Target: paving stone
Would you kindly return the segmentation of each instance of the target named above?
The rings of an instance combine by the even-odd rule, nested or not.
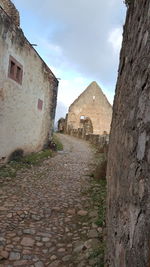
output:
[[[85,240],[84,246],[89,249],[89,248],[93,248],[93,250],[98,247],[100,246],[100,242],[99,239],[95,238],[91,239],[90,239],[86,241]]]
[[[98,237],[98,233],[96,229],[93,229],[88,232],[88,236],[89,238],[93,238]]]
[[[95,211],[90,211],[89,213],[89,217],[93,217],[91,218],[96,217],[98,216],[98,211],[94,210]]]
[[[84,246],[84,242],[82,241],[78,241],[74,243],[74,247],[73,252],[77,253],[81,252]]]
[[[32,238],[28,237],[23,237],[22,242],[21,240],[21,245],[26,246],[30,246],[28,247],[32,246],[31,247],[33,246],[35,242]]]
[[[47,242],[51,240],[49,239],[51,238],[46,237],[42,238],[43,243],[44,242]]]
[[[13,240],[14,241],[18,242],[20,239],[20,237],[14,237]]]
[[[99,233],[102,233],[103,231],[102,227],[98,227],[97,230]]]
[[[0,251],[0,260],[7,259],[9,257],[9,253],[6,251],[2,251],[4,250]]]
[[[57,256],[56,255],[52,255],[50,258],[51,261],[52,259],[52,261],[57,259]]]
[[[35,220],[36,221],[37,221],[41,220],[41,216],[35,215],[33,215],[35,214],[31,215],[31,218]]]
[[[12,260],[19,260],[20,258],[20,253],[18,252],[10,252],[9,259]]]
[[[89,213],[88,212],[84,210],[81,210],[76,213],[81,216],[85,216]]]
[[[44,266],[43,262],[39,261],[34,264],[35,266],[36,267],[44,267]]]
[[[48,249],[44,249],[42,251],[45,255],[46,253],[47,255]]]
[[[64,262],[66,262],[70,260],[72,256],[71,255],[67,255],[63,257],[62,260]]]
[[[55,260],[57,261],[53,261],[50,265],[49,263],[48,267],[57,267],[62,266],[61,262],[59,260]],[[61,265],[60,266],[60,264],[61,264]]]
[[[93,229],[97,229],[99,227],[94,223],[92,223],[92,227]]]
[[[43,266],[56,267],[71,267],[80,265],[86,267],[90,266],[88,262],[88,258],[93,248],[99,246],[98,234],[102,232],[94,225],[93,216],[97,214],[97,204],[91,207],[91,195],[85,194],[91,186],[90,181],[91,177],[85,176],[85,169],[91,172],[95,165],[94,155],[91,151],[91,146],[81,140],[75,139],[71,137],[60,135],[68,152],[61,154],[56,154],[56,156],[43,161],[42,164],[19,170],[14,182],[6,181],[2,191],[0,189],[0,206],[2,201],[6,206],[0,215],[0,229],[3,229],[3,234],[0,235],[0,251],[6,251],[5,258],[7,263],[7,267],[22,266],[39,267]],[[97,238],[95,235],[91,230],[97,230]],[[84,217],[90,214],[90,221]],[[81,239],[86,237],[86,242]],[[95,237],[89,237],[90,235]]]
[[[45,246],[49,248],[50,247],[52,246],[52,243],[50,242],[46,242]]]
[[[35,244],[39,247],[42,247],[43,245],[43,243],[42,242],[38,242]]]
[[[21,261],[17,261],[13,262],[13,266],[23,266],[23,265],[27,266],[28,262],[27,260],[19,260]]]
[[[58,252],[62,253],[66,251],[66,249],[64,248],[60,248],[59,247]]]
[[[73,215],[75,215],[76,212],[75,209],[70,209],[66,211],[68,212],[66,213]]]
[[[31,260],[33,257],[33,255],[23,255],[23,259],[26,260]]]
[[[12,212],[11,214],[10,212],[8,215],[7,213],[7,218],[12,218],[13,216]]]
[[[33,229],[24,229],[23,232],[24,234],[28,234],[33,235],[35,234],[35,230]]]

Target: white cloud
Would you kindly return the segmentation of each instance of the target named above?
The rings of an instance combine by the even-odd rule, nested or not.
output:
[[[114,29],[109,33],[108,41],[112,46],[113,49],[116,54],[118,54],[120,50],[122,42],[122,29],[123,28],[119,27]]]
[[[72,78],[65,80],[60,80],[59,85],[58,97],[59,101],[63,102],[65,105],[65,106],[69,107],[72,103],[82,92],[87,87],[90,82],[88,79],[84,79],[83,77],[74,77],[76,78]]]
[[[51,68],[57,78],[61,78],[60,82],[58,98],[66,106],[70,105],[79,94],[94,80],[98,82],[111,102],[114,91],[117,76],[117,72],[119,57],[119,53],[122,37],[122,27],[124,20],[126,8],[122,1],[118,0],[87,0],[54,0],[44,0],[44,5],[42,0],[13,0],[13,1],[20,12],[22,24],[25,29],[25,35],[38,44],[37,50],[41,56]]]

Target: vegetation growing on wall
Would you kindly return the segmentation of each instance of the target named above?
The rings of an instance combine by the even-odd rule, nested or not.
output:
[[[131,0],[125,0],[125,3],[128,8],[129,4],[130,6]]]

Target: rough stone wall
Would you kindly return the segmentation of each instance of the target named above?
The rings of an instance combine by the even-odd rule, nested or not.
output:
[[[20,25],[20,18],[18,10],[16,8],[13,3],[9,0],[0,0],[0,7],[4,8],[3,9],[8,15],[11,19],[14,25],[15,24],[18,28]],[[1,10],[0,8],[0,12],[2,12]]]
[[[114,104],[113,115],[109,148],[107,176],[108,184],[108,197],[107,202],[108,206],[107,213],[107,241],[106,266],[113,267],[150,267],[150,0],[132,0],[129,4],[123,37],[123,42],[120,61],[119,72]]]
[[[17,149],[21,149],[26,153],[38,151],[42,149],[48,142],[52,132],[56,106],[58,82],[54,75],[30,44],[24,36],[22,30],[15,26],[3,10],[0,14],[0,161],[4,161],[8,159],[9,155]],[[10,60],[10,56],[14,58],[22,67],[22,82],[18,83],[9,76]]]
[[[94,134],[103,134],[105,130],[108,134],[110,130],[110,126],[112,115],[112,108],[108,101],[106,97],[103,93],[101,89],[96,82],[92,82],[86,89],[73,103],[69,108],[68,116],[67,121],[67,132],[71,129],[75,129],[82,128],[83,126],[82,120],[81,116],[87,117],[91,120]]]

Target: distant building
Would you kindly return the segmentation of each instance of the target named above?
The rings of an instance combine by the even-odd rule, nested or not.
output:
[[[112,117],[112,107],[103,93],[101,89],[96,82],[92,82],[86,89],[73,103],[69,108],[69,110],[67,120],[67,131],[68,133],[73,130],[78,129],[85,129],[86,133],[87,134],[91,133],[100,135],[105,134],[109,134],[110,130],[110,126]]]
[[[63,133],[65,133],[66,129],[66,119],[62,118],[61,117],[58,121],[58,132]]]
[[[25,37],[20,27],[20,21],[19,14],[12,2],[8,0],[0,0],[0,162],[5,162],[14,151],[22,149],[26,153],[38,151],[42,149],[48,142],[51,136],[55,114],[57,97],[58,81],[54,75]]]

